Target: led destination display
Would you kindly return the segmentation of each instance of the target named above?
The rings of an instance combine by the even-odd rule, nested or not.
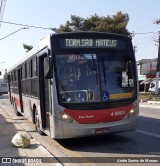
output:
[[[124,41],[112,39],[62,39],[61,38],[60,43],[61,48],[125,48],[125,44]]]

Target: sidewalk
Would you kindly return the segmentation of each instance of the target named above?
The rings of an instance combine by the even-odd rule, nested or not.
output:
[[[160,101],[147,101],[147,103],[152,104],[159,104],[160,106]]]
[[[144,98],[144,100],[140,100],[139,103],[144,103],[155,104],[159,104],[160,106],[160,101],[145,100]]]
[[[0,157],[4,157],[4,158],[11,157],[21,157],[22,159],[26,157],[28,162],[28,160],[32,163],[23,163],[20,164],[16,163],[11,165],[23,165],[23,166],[27,165],[31,166],[52,165],[61,166],[61,165],[52,154],[47,151],[41,144],[37,142],[25,131],[21,125],[21,123],[16,119],[17,117],[11,114],[8,114],[6,110],[0,105]],[[28,148],[17,148],[12,145],[11,141],[13,137],[17,132],[22,133],[26,133],[29,137],[31,142],[31,146]],[[40,163],[44,160],[41,160],[41,157],[48,157],[47,159],[48,163]],[[35,159],[37,161],[34,161],[29,159],[28,158],[32,158],[31,157]],[[0,161],[6,161],[2,158],[1,158]],[[6,164],[0,164],[1,165],[9,165],[5,163]],[[33,164],[33,161],[34,162],[36,163]],[[20,117],[23,118],[25,117]],[[56,163],[55,161],[56,159]]]

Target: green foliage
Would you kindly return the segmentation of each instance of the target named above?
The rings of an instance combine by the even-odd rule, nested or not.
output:
[[[32,45],[23,44],[23,48],[26,49],[26,52],[30,51],[33,47]]]
[[[160,101],[160,94],[156,95],[157,94],[145,93],[139,93],[139,100],[142,101],[150,101],[148,100],[153,101]]]
[[[71,16],[71,20],[66,22],[64,25],[60,25],[60,27],[58,28],[53,28],[51,29],[55,32],[64,32],[81,31],[88,31],[103,32],[107,32],[120,34],[129,35],[130,33],[126,28],[129,21],[129,17],[128,14],[124,13],[123,13],[120,11],[116,13],[116,15],[104,17],[105,16],[99,16],[96,14],[92,15],[86,19],[83,18],[78,16],[72,15]]]
[[[4,81],[7,81],[7,68],[6,70],[5,68],[3,77]]]

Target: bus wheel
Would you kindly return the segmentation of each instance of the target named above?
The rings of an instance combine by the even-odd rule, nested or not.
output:
[[[38,117],[38,113],[36,109],[35,113],[35,117],[34,115],[35,120],[33,121],[35,121],[35,125],[37,132],[41,135],[43,135],[43,133],[40,129],[39,118]]]
[[[14,103],[13,104],[15,113],[17,116],[21,116],[21,115],[17,110],[17,108],[15,100],[14,99]]]

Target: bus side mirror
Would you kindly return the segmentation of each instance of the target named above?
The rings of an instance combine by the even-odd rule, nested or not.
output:
[[[53,61],[52,57],[48,57],[47,59],[48,63],[47,61],[48,65],[47,64],[48,68],[46,68],[45,78],[48,79],[52,79],[53,77]]]
[[[0,70],[0,75],[1,77],[2,73]]]

